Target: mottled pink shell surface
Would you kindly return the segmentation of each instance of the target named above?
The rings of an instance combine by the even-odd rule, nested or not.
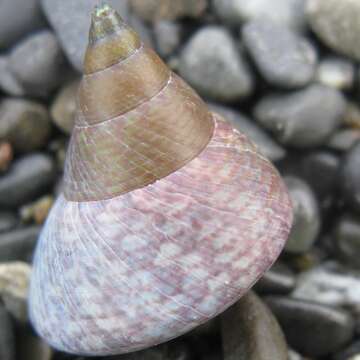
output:
[[[30,294],[30,313],[32,321],[39,334],[55,347],[66,352],[88,355],[101,355],[123,353],[145,348],[179,336],[220,313],[239,299],[273,263],[283,248],[291,226],[292,214],[288,193],[277,172],[269,161],[259,154],[255,146],[226,122],[214,115],[215,128],[213,136],[206,148],[195,158],[175,172],[152,184],[107,200],[75,202],[59,197],[46,223],[36,250]]]

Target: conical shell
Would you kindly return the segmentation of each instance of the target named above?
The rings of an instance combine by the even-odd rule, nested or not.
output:
[[[86,71],[79,92],[77,121],[71,140],[66,162],[64,194],[59,197],[44,227],[36,250],[30,294],[30,315],[37,332],[56,348],[66,352],[87,355],[104,355],[130,352],[155,345],[180,335],[220,313],[240,298],[274,262],[282,249],[291,225],[292,213],[288,193],[277,172],[268,160],[259,154],[256,147],[218,115],[212,114],[194,91],[166,67],[153,51],[145,47],[138,38],[111,9],[106,6],[95,11],[85,66]]]

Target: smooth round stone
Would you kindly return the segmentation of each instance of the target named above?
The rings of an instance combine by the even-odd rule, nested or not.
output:
[[[314,244],[320,232],[321,217],[317,200],[312,190],[306,182],[298,178],[288,176],[284,178],[285,182],[288,187],[293,206],[294,218],[293,226],[287,244],[286,242],[285,251],[289,253],[299,254],[304,253],[310,250]]]
[[[360,2],[356,0],[309,0],[307,3],[307,9],[306,9],[308,21],[312,29],[321,40],[329,47],[338,52],[360,61],[360,49],[358,45],[358,40],[360,36],[360,24],[359,20],[360,14]]]
[[[0,360],[16,360],[15,351],[15,343],[14,328],[12,320],[10,316],[7,312],[5,308],[0,304]]]
[[[64,133],[69,134],[71,133],[75,121],[76,109],[76,97],[80,81],[76,80],[68,84],[63,87],[56,96],[54,101],[52,104],[50,109],[51,117],[54,122]]]
[[[23,96],[25,95],[25,91],[23,87],[15,76],[11,71],[10,67],[9,56],[2,55],[1,57],[0,55],[0,89],[6,94],[13,96]]]
[[[28,95],[35,96],[46,97],[50,95],[52,91],[58,87],[63,80],[64,63],[64,59],[61,47],[55,35],[50,30],[44,30],[31,35],[15,46],[11,52],[9,59],[10,64],[10,68],[15,77],[20,83]]]
[[[342,310],[318,304],[319,303],[302,301],[279,296],[266,298],[266,302],[277,318],[284,332],[290,346],[304,355],[317,357],[324,356],[339,350],[351,340],[354,334],[354,323],[352,317],[346,312]]]
[[[278,161],[284,158],[286,154],[286,150],[278,144],[264,131],[257,125],[257,123],[236,111],[226,107],[220,105],[210,104],[210,108],[215,112],[219,114],[229,121],[231,121],[234,127],[247,136],[253,143],[257,145],[260,151],[263,155],[269,159],[274,162]]]
[[[286,88],[292,88],[301,87],[309,83],[314,76],[317,63],[317,54],[315,49],[310,42],[296,34],[291,30],[270,20],[264,19],[258,19],[248,23],[243,27],[242,36],[244,43],[256,66],[263,78],[273,85]]]
[[[347,202],[352,205],[354,209],[360,212],[360,141],[358,141],[350,151],[346,155],[342,163],[341,176],[341,180],[340,182],[344,196]]]
[[[265,273],[255,286],[256,293],[272,295],[277,294],[281,295],[282,294],[286,295],[293,291],[296,285],[296,278],[294,273],[285,265],[280,263],[276,263],[270,270]]]
[[[338,253],[337,251],[338,256],[342,259],[345,265],[351,265],[355,267],[360,268],[360,218],[352,215],[348,214],[342,217],[339,222],[336,228],[334,236]]]
[[[132,9],[138,16],[147,21],[155,22],[161,20],[174,20],[178,18],[187,17],[198,17],[203,14],[207,7],[207,0],[198,0],[194,1],[184,0],[149,0],[145,1],[141,0],[130,0],[130,4]]]
[[[40,28],[44,24],[41,12],[40,5],[38,0],[2,0],[0,3],[0,47],[1,49],[10,47],[12,45],[17,41],[34,30]]]
[[[237,303],[223,314],[221,316],[222,338],[224,353],[224,360],[264,360],[269,359],[284,360],[288,360],[288,351],[286,342],[283,334],[275,318],[266,305],[253,293],[250,293],[246,295]]]
[[[243,22],[258,18],[262,18],[269,19],[283,26],[297,30],[303,30],[305,26],[304,0],[272,0],[271,2],[268,0],[213,0],[213,7],[217,15],[224,21],[231,25],[237,25]]]
[[[1,120],[0,125],[0,138],[11,143],[15,150],[19,152],[29,152],[40,148],[46,144],[50,135],[51,127],[50,118],[47,109],[41,104],[30,100],[11,98],[5,98],[0,103],[0,116]]]
[[[3,233],[13,229],[18,224],[18,220],[16,216],[13,213],[5,211],[0,211],[0,233]]]
[[[166,57],[170,56],[180,45],[181,39],[181,26],[177,23],[169,21],[164,20],[154,23],[154,32],[156,43],[156,48],[158,52],[161,56]]]
[[[333,134],[328,141],[326,145],[329,148],[336,151],[345,152],[349,151],[359,140],[360,142],[360,129],[340,129]]]
[[[258,102],[255,108],[254,114],[259,123],[274,134],[281,143],[298,148],[308,148],[324,144],[341,123],[341,119],[345,111],[345,101],[343,95],[338,91],[332,88],[321,85],[312,85],[302,90],[287,94],[276,94],[267,96]]]
[[[321,60],[317,69],[315,78],[317,82],[327,86],[332,87],[339,90],[348,90],[352,88],[354,84],[355,80],[355,75],[356,71],[354,63],[347,59],[342,57],[329,56]]]
[[[34,226],[30,227],[24,228],[5,233],[0,235],[0,262],[20,261],[24,261],[28,262],[31,260],[34,249],[42,227]]]
[[[234,41],[231,36],[225,28],[218,26],[206,26],[201,29],[192,37],[183,50],[180,59],[180,74],[197,90],[204,96],[216,100],[227,102],[235,101],[248,96],[252,93],[254,84],[252,75],[249,68],[240,54]]]
[[[0,206],[14,208],[29,202],[42,194],[46,193],[50,186],[53,185],[55,178],[55,170],[53,162],[49,156],[40,153],[36,154],[28,155],[14,162],[8,172],[0,178]]]

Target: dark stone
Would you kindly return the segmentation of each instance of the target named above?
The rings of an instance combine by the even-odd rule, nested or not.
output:
[[[10,316],[4,307],[0,303],[0,360],[16,360],[15,353],[15,343],[14,328],[12,320]]]
[[[32,258],[33,252],[37,242],[41,229],[42,228],[35,226],[25,228],[12,231],[4,234],[0,234],[0,262],[19,261],[25,261],[30,262]]]
[[[316,303],[297,300],[278,296],[280,297],[270,297],[266,298],[266,302],[270,307],[279,321],[290,346],[304,355],[317,357],[324,356],[337,351],[347,344],[352,338],[354,334],[354,323],[352,317],[345,311]]]
[[[0,211],[0,233],[3,233],[13,229],[18,223],[18,219],[14,214],[10,212]]]

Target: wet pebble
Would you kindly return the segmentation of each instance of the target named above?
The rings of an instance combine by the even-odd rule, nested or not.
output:
[[[349,152],[348,152],[343,160],[342,165],[341,172],[340,176],[341,178],[340,182],[344,196],[347,202],[356,210],[360,212],[360,141],[358,141]]]
[[[198,17],[203,14],[207,7],[207,0],[199,0],[195,1],[183,0],[178,0],[175,2],[172,0],[149,0],[145,1],[141,0],[130,0],[130,4],[132,9],[137,15],[143,19],[148,21],[155,22],[161,20],[172,20],[183,17]]]
[[[280,160],[284,158],[286,154],[286,150],[278,144],[264,131],[252,120],[243,115],[236,111],[226,107],[220,105],[210,104],[211,109],[215,112],[219,114],[229,121],[231,121],[234,127],[247,136],[257,145],[261,153],[272,161],[275,162]]]
[[[43,26],[44,23],[40,7],[39,0],[2,0],[0,3],[0,48],[7,48],[14,44],[18,40],[32,31]]]
[[[25,91],[22,85],[11,71],[10,66],[9,56],[1,55],[0,58],[0,89],[5,93],[12,96],[21,96],[25,95]]]
[[[6,309],[0,303],[0,360],[16,360],[15,353],[15,343],[14,328],[12,320]]]
[[[49,187],[55,182],[55,169],[52,159],[47,155],[38,153],[34,153],[21,158],[13,163],[7,174],[0,178],[0,206],[13,208],[27,203],[42,194],[46,192]]]
[[[35,226],[24,228],[11,231],[6,233],[0,234],[0,262],[20,261],[24,261],[28,262],[31,260],[33,252],[35,246],[41,230],[41,227]]]
[[[51,117],[54,122],[64,133],[69,134],[71,133],[75,121],[76,109],[76,97],[80,81],[76,80],[70,83],[65,85],[59,92],[56,96],[54,101],[52,104],[50,109]]]
[[[288,351],[284,336],[276,320],[265,304],[253,293],[249,293],[223,314],[221,315],[222,333],[222,337],[224,353],[224,360],[265,360],[269,359],[284,360],[288,360]]]
[[[316,81],[324,85],[335,88],[339,90],[348,90],[352,88],[354,84],[355,80],[355,75],[356,71],[355,66],[351,61],[343,57],[330,56],[321,60],[317,69],[316,74]]]
[[[309,83],[314,76],[316,68],[317,60],[316,50],[309,41],[304,38],[299,36],[289,29],[270,20],[266,20],[261,18],[250,22],[243,27],[242,36],[247,49],[263,78],[273,85],[286,88],[292,88],[301,87]]]
[[[280,263],[276,263],[270,270],[265,273],[255,286],[255,292],[262,294],[288,294],[294,290],[296,285],[296,278],[294,273],[284,264]]]
[[[11,315],[18,321],[24,324],[28,321],[27,298],[29,284],[31,271],[31,267],[27,264],[22,262],[13,262],[9,263],[0,263],[0,296],[3,303]]]
[[[337,254],[344,263],[344,264],[360,268],[360,217],[349,214],[345,214],[339,221],[335,230],[334,239],[336,243]]]
[[[343,95],[335,89],[321,85],[312,85],[304,89],[284,95],[280,94],[270,95],[259,101],[255,108],[254,114],[259,123],[274,134],[281,143],[298,148],[308,148],[324,144],[335,131],[340,124],[345,110],[345,101]]]
[[[302,354],[309,356],[323,356],[339,350],[351,340],[354,334],[354,323],[352,317],[346,312],[342,310],[326,306],[313,302],[308,302],[277,296],[266,298],[266,302],[270,307],[280,324],[284,332],[290,346]]]
[[[303,30],[305,23],[304,0],[274,0],[270,2],[266,0],[248,1],[250,0],[213,0],[213,6],[215,11],[221,19],[231,25],[237,25],[243,22],[258,18],[262,18],[269,19],[284,26],[297,30]]]
[[[345,152],[349,151],[359,140],[360,142],[360,129],[340,129],[334,133],[329,139],[326,145],[328,148],[336,151]]]
[[[204,96],[216,100],[228,102],[237,100],[249,96],[253,90],[253,79],[249,68],[239,52],[235,43],[230,34],[225,28],[218,26],[206,26],[197,32],[186,45],[182,52],[180,60],[180,73],[190,84]]]
[[[16,215],[11,212],[5,211],[0,211],[0,233],[3,233],[13,229],[18,224],[18,220],[16,216]]]
[[[319,207],[318,202],[312,190],[306,182],[298,178],[287,176],[284,179],[289,191],[293,206],[294,218],[293,225],[287,242],[285,248],[286,252],[296,254],[304,253],[310,250],[314,244],[319,234],[321,222]]]
[[[169,21],[162,20],[154,24],[154,31],[156,42],[156,47],[158,52],[161,56],[166,57],[170,56],[180,45],[181,39],[181,27],[178,23]]]
[[[358,40],[360,36],[360,23],[358,20],[360,16],[360,2],[352,0],[309,0],[307,3],[307,8],[306,10],[309,23],[312,29],[325,44],[336,51],[343,54],[358,60],[360,60],[360,49],[358,45]]]
[[[0,125],[0,139],[7,141],[13,146],[15,151],[22,152],[29,152],[40,148],[46,144],[50,135],[51,127],[50,117],[46,107],[39,103],[30,100],[11,98],[6,98],[0,101],[0,116],[1,120]]]
[[[28,37],[16,45],[11,52],[9,59],[11,71],[28,95],[33,96],[48,97],[54,89],[58,87],[63,80],[64,76],[64,59],[61,47],[55,35],[50,30],[44,30],[28,36]]]

